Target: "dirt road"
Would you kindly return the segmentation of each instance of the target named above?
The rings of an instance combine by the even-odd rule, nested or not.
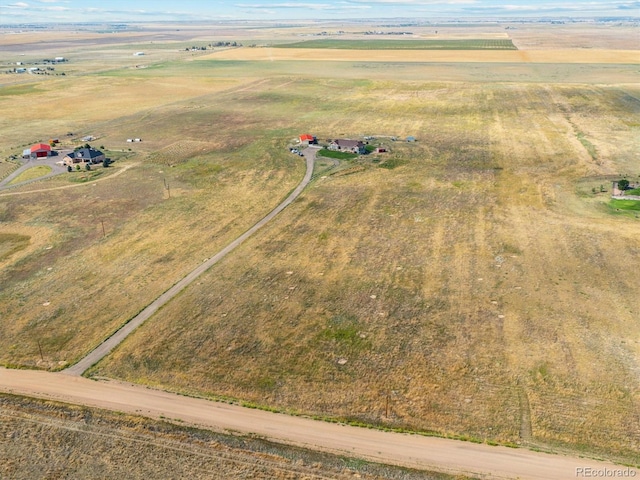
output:
[[[71,375],[80,375],[107,355],[129,335],[147,320],[159,309],[206,271],[218,262],[271,220],[295,200],[299,196],[310,181],[312,176],[317,148],[309,147],[304,152],[306,163],[306,172],[304,177],[293,192],[281,203],[265,217],[215,255],[203,263],[180,280],[146,307],[137,315],[78,362],[62,372]]]
[[[0,391],[59,401],[180,422],[216,431],[259,435],[273,441],[395,465],[492,478],[546,480],[580,478],[576,469],[590,468],[597,472],[628,471],[626,467],[558,455],[549,455],[526,450],[491,446],[444,439],[386,432],[329,423],[252,409],[183,396],[116,381],[100,382],[80,377],[40,371],[0,369]],[[627,476],[640,478],[640,470],[630,470]]]

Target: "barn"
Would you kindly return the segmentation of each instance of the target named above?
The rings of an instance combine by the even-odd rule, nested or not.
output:
[[[317,141],[316,137],[309,134],[301,134],[299,137],[300,143],[305,144],[315,144],[318,142]]]
[[[33,145],[30,149],[31,157],[37,158],[46,157],[51,156],[51,149],[50,145],[42,143]]]

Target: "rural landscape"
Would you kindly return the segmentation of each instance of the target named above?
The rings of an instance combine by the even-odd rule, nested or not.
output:
[[[309,22],[239,22],[22,27],[0,25],[0,338],[0,477],[9,478],[140,478],[539,478],[520,474],[389,461],[248,432],[232,431],[113,405],[110,399],[77,405],[70,394],[48,395],[37,387],[8,387],[9,374],[32,373],[98,385],[136,385],[159,392],[374,431],[408,434],[614,465],[636,474],[640,461],[640,58],[637,21],[551,22]],[[126,324],[133,330],[98,357],[87,357]],[[217,254],[239,237],[243,239],[218,258]]]

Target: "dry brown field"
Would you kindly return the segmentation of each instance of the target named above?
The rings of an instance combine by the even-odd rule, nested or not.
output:
[[[591,195],[589,189],[624,171],[637,176],[638,89],[600,86],[422,84],[321,82],[325,87],[314,92],[305,80],[291,89],[290,100],[304,94],[307,99],[306,118],[319,118],[315,134],[325,139],[339,132],[413,134],[420,139],[414,144],[381,140],[393,153],[378,159],[396,166],[390,170],[365,159],[356,173],[322,178],[284,215],[169,305],[93,372],[167,388],[249,400],[259,404],[358,421],[436,431],[446,435],[464,433],[476,438],[549,447],[562,445],[637,459],[640,431],[638,420],[638,275],[633,268],[640,247],[637,218],[611,215],[604,206],[607,195]],[[591,154],[580,139],[596,149]]]
[[[74,131],[66,146],[89,133],[118,158],[113,171],[135,164],[120,176],[77,187],[70,175],[11,191],[33,193],[0,197],[0,308],[0,362],[6,365],[55,369],[80,357],[184,275],[267,213],[302,178],[303,164],[285,148],[302,131],[322,139],[371,135],[391,152],[368,156],[320,174],[303,196],[272,223],[162,309],[91,373],[204,396],[229,398],[293,412],[556,451],[568,450],[640,465],[640,349],[638,324],[640,221],[636,215],[608,208],[609,183],[622,175],[639,178],[640,86],[637,75],[638,51],[624,50],[629,29],[616,30],[589,51],[586,33],[571,45],[572,28],[553,29],[558,44],[514,52],[363,52],[243,48],[195,56],[150,55],[143,70],[113,58],[108,69],[78,53],[89,73],[22,83],[18,94],[0,96],[3,159],[37,140]],[[522,26],[514,41],[536,43],[544,30]],[[51,114],[25,120],[20,112],[43,104]],[[304,26],[277,39],[283,40],[318,27]],[[247,39],[268,37],[267,33],[243,32]],[[139,145],[125,143],[132,135],[145,137]],[[416,143],[401,141],[412,134]]]
[[[612,64],[640,64],[640,50],[580,49],[531,50],[507,51],[436,51],[432,50],[416,51],[372,50],[348,50],[277,48],[264,47],[262,48],[242,48],[213,53],[201,58],[206,59],[248,61],[342,61],[422,63],[427,62],[458,63],[509,63]]]

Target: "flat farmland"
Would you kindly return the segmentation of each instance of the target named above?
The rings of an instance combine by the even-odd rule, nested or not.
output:
[[[304,195],[264,229],[166,305],[108,357],[88,371],[91,376],[117,378],[174,391],[340,421],[420,431],[457,438],[574,452],[640,465],[640,349],[638,325],[640,222],[635,211],[616,211],[609,202],[611,180],[640,177],[638,53],[613,34],[592,50],[581,47],[587,40],[557,42],[562,48],[521,49],[519,42],[539,42],[542,32],[522,27],[515,51],[418,51],[243,48],[180,57],[166,45],[156,45],[140,69],[131,64],[130,51],[142,43],[134,34],[129,44],[78,46],[77,62],[68,78],[33,79],[0,89],[2,159],[35,142],[60,135],[66,148],[75,146],[88,134],[118,161],[95,182],[71,173],[0,194],[0,364],[56,370],[79,359],[173,284],[252,225],[284,198],[303,176],[304,163],[287,149],[301,132],[321,139],[374,137],[370,142],[389,151],[321,167]],[[302,26],[277,37],[281,44],[314,28]],[[237,39],[267,38],[269,33],[242,30]],[[50,114],[26,118],[23,111],[39,107]],[[3,161],[2,174],[14,166]]]
[[[455,50],[459,51],[468,50],[517,50],[510,39],[475,39],[415,40],[382,40],[378,39],[362,40],[344,40],[324,39],[322,40],[310,40],[287,44],[281,44],[276,47],[281,48],[302,48],[325,49],[368,50]]]
[[[580,64],[640,64],[640,50],[584,49],[522,50],[415,50],[377,50],[306,48],[285,48],[263,47],[261,48],[242,48],[213,53],[201,58],[234,60],[305,61],[337,61],[352,62],[356,61],[421,63],[430,62],[453,63],[484,63],[488,62],[501,63]]]
[[[241,399],[265,406],[335,418],[543,448],[575,448],[638,462],[638,364],[637,319],[638,275],[632,268],[639,250],[637,218],[611,216],[606,207],[607,195],[590,194],[590,188],[623,171],[637,176],[638,89],[626,87],[507,84],[459,84],[305,79],[295,82],[271,101],[289,103],[304,97],[306,106],[298,119],[321,139],[343,134],[417,136],[416,144],[379,139],[391,152],[374,160],[355,161],[350,171],[321,179],[288,212],[186,291],[92,371],[92,375],[107,376],[202,395]],[[257,105],[266,98],[259,94],[250,101]]]

